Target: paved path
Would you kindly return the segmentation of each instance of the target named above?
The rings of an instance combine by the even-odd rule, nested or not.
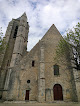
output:
[[[44,103],[30,102],[19,101],[15,102],[9,102],[5,101],[7,102],[0,103],[0,106],[80,106],[80,103],[76,103],[66,102],[67,103],[63,102],[51,103]]]

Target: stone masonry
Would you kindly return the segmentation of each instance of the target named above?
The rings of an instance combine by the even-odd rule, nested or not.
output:
[[[42,103],[46,102],[63,101],[71,101],[76,102],[74,101],[80,102],[80,71],[78,70],[73,70],[67,66],[70,65],[74,65],[69,62],[71,61],[67,61],[65,57],[61,57],[63,58],[57,60],[55,59],[56,55],[56,49],[59,42],[62,37],[58,30],[57,29],[54,24],[53,24],[40,41],[28,52],[27,49],[28,34],[29,30],[29,25],[28,25],[26,13],[25,12],[22,16],[16,19],[12,19],[7,28],[6,34],[5,36],[5,40],[8,46],[6,48],[0,58],[0,99],[4,100],[8,100],[13,101],[11,100],[20,101],[18,100],[25,101],[37,101]]]

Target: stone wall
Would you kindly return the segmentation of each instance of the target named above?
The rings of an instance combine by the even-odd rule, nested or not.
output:
[[[70,80],[71,78],[70,74],[72,74],[68,71],[70,71],[67,66],[67,63],[65,57],[60,60],[56,61],[55,61],[54,57],[55,59],[56,53],[56,48],[58,43],[61,38],[62,38],[60,34],[54,25],[53,25],[45,35],[42,39],[45,43],[45,47],[44,45],[45,51],[44,55],[45,71],[45,81],[46,97],[46,101],[54,101],[54,99],[53,88],[55,84],[60,84],[62,86],[63,92],[63,100],[66,101],[70,101],[72,100],[71,93],[72,87],[71,89],[71,84]],[[52,67],[56,64],[59,65],[59,73],[58,77],[57,75],[54,75],[54,68]]]
[[[7,100],[25,100],[26,92],[26,90],[29,90],[29,100],[36,100],[40,102],[54,102],[54,95],[53,88],[55,84],[60,84],[62,88],[63,97],[63,101],[72,101],[73,99],[73,95],[75,86],[73,74],[71,69],[69,69],[68,65],[70,62],[67,63],[67,61],[65,57],[60,58],[57,60],[55,60],[56,53],[56,49],[59,41],[62,37],[56,27],[53,24],[51,27],[41,40],[36,44],[30,52],[25,52],[25,55],[23,55],[23,49],[25,45],[23,42],[25,37],[25,33],[27,33],[28,33],[28,28],[27,31],[27,32],[25,32],[26,30],[23,28],[21,27],[24,26],[25,27],[26,25],[27,24],[22,21],[26,18],[24,17],[21,21],[17,36],[16,42],[14,47],[15,47],[13,52],[12,61],[10,65],[11,67],[9,68],[6,81],[9,81],[5,83],[5,89],[9,90],[3,93],[3,98]],[[53,67],[56,63],[59,67],[59,75],[54,75],[54,69]],[[15,66],[15,62],[18,56],[19,59],[18,65],[17,63]],[[34,65],[32,65],[32,61],[34,61]],[[79,85],[78,88],[78,93],[80,92],[79,89]],[[23,56],[20,59],[19,55]],[[74,93],[75,98],[77,98],[75,94]],[[30,83],[27,82],[29,79]],[[27,38],[28,38],[27,36],[26,40],[27,42]],[[76,87],[78,84],[77,82]],[[19,40],[18,38],[19,36]],[[74,85],[74,89],[73,87]]]
[[[25,100],[26,90],[29,90],[30,92],[29,96],[29,100],[38,100],[40,102],[50,102],[54,101],[54,97],[53,88],[55,84],[60,84],[62,86],[63,98],[64,101],[72,101],[72,92],[73,94],[71,79],[71,73],[69,69],[68,68],[67,63],[65,58],[59,59],[59,61],[55,61],[55,59],[54,59],[56,54],[55,49],[56,51],[56,46],[61,37],[60,33],[57,30],[54,25],[49,29],[49,30],[38,44],[28,53],[24,56],[20,63],[20,65],[16,66],[16,72],[18,76],[18,78],[16,75],[15,79],[13,88],[14,88],[11,93],[12,94],[14,94],[14,99],[19,100]],[[42,64],[44,63],[45,66],[44,75],[45,75],[44,80],[45,78],[45,83],[40,82],[40,77],[43,78],[43,74],[41,74],[43,67],[43,65],[39,65]],[[54,71],[53,67],[55,64],[59,65],[59,75],[54,75]],[[41,57],[40,56],[40,51],[42,50],[40,44],[40,42],[44,42],[44,56],[42,53]],[[35,63],[34,67],[32,67],[32,62],[34,59]],[[42,63],[41,62],[40,58],[43,59],[44,57],[44,62],[42,60]],[[30,80],[30,82],[28,85],[27,80]],[[44,92],[43,89],[43,88],[45,88]],[[43,95],[42,94],[41,92],[43,92]],[[55,30],[55,34],[54,32]],[[44,95],[45,93],[45,97]]]
[[[16,79],[18,74],[17,73],[15,70],[17,69],[15,68],[19,63],[23,55],[23,51],[26,51],[26,48],[23,46],[25,46],[25,42],[27,42],[28,34],[28,27],[30,26],[28,26],[26,14],[25,13],[18,19],[14,19],[12,20],[13,22],[12,28],[13,26],[13,28],[10,35],[10,40],[7,42],[9,43],[8,48],[11,48],[9,49],[8,49],[5,55],[7,58],[8,61],[10,59],[9,64],[6,75],[8,76],[6,77],[5,75],[5,83],[3,84],[4,88],[4,90],[5,90],[7,91],[6,96],[5,98],[5,92],[3,92],[3,99],[7,98],[8,99],[14,99],[15,97],[16,96],[12,94],[14,94],[16,81],[18,79]],[[17,25],[17,31],[15,36],[14,37],[15,31]],[[4,59],[4,62],[3,63],[7,62],[6,61],[5,57]],[[7,54],[9,55],[9,59],[8,58]]]
[[[2,92],[3,91],[5,82],[8,69],[8,68],[10,65],[11,60],[14,46],[15,42],[15,39],[13,38],[15,29],[15,26],[19,24],[19,21],[15,21],[15,24],[13,19],[9,24],[7,28],[7,30],[5,36],[4,41],[6,45],[4,46],[6,46],[2,55],[0,55],[1,59],[0,62],[1,66],[0,75],[0,88],[1,92],[0,90],[1,94]]]

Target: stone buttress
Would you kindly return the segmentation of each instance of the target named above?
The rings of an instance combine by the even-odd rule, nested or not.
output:
[[[41,102],[45,102],[45,70],[44,57],[44,42],[42,41],[40,41],[40,59],[39,63],[40,61],[39,70],[38,84],[38,101]]]

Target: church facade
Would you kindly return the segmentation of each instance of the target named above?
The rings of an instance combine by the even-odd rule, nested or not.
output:
[[[5,40],[7,44],[7,46],[3,53],[0,57],[0,99],[5,100],[12,100],[17,101],[21,100],[26,101],[24,100],[31,101],[46,102],[63,101],[67,101],[80,102],[80,72],[69,67],[67,66],[70,65],[74,65],[69,61],[67,61],[65,57],[63,58],[61,59],[63,60],[58,59],[58,62],[55,58],[56,54],[56,49],[59,42],[62,37],[58,30],[57,29],[54,24],[53,24],[47,32],[39,42],[28,52],[27,49],[28,38],[29,26],[27,21],[27,17],[25,13],[19,18],[17,19],[12,19],[7,28],[6,34],[5,36]]]

